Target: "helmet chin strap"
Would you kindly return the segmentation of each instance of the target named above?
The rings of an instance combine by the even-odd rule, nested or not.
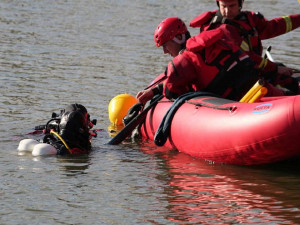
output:
[[[182,39],[181,40],[179,39],[175,36],[173,39],[173,41],[174,41],[178,44],[180,45],[184,43],[185,43],[186,39],[186,35],[185,34],[181,34]]]

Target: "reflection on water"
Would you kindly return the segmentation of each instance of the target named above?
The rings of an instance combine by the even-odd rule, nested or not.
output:
[[[84,172],[89,169],[90,163],[90,159],[88,155],[85,155],[81,156],[73,156],[59,157],[58,160],[60,168],[61,169],[65,170],[69,175],[80,174],[85,174],[88,172]]]
[[[299,176],[288,175],[284,172],[281,176],[273,170],[273,166],[268,166],[270,171],[263,169],[257,169],[216,164],[212,164],[201,160],[196,160],[185,154],[174,151],[170,151],[168,154],[156,151],[154,154],[165,161],[166,177],[161,178],[164,180],[169,180],[168,185],[164,190],[168,204],[169,213],[168,220],[180,223],[210,224],[215,223],[238,224],[261,224],[266,223],[279,224],[288,222],[298,224],[300,221],[299,217],[294,218],[293,215],[299,212],[299,202],[294,200],[295,196],[300,197],[299,189],[300,187],[300,181]],[[144,146],[143,151],[153,155],[151,144],[145,148]],[[298,166],[299,160],[292,165]],[[287,163],[280,163],[284,167]],[[291,185],[287,187],[287,182]]]
[[[114,137],[118,132],[124,128],[124,127],[123,123],[122,125],[118,125],[110,124],[107,128],[108,133],[110,137]]]

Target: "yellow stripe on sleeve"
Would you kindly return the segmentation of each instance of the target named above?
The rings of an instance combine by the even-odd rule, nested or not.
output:
[[[283,17],[286,23],[286,33],[291,31],[292,29],[292,22],[290,17],[289,16],[285,16]]]
[[[240,46],[240,48],[244,51],[248,52],[250,49],[248,44],[244,41],[243,40]]]
[[[259,65],[259,69],[261,69],[261,70],[265,68],[268,62],[268,60],[264,58],[262,58],[262,60],[260,64]]]

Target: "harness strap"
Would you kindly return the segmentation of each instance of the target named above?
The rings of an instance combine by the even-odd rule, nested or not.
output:
[[[228,24],[233,26],[237,28],[241,31],[242,36],[247,40],[248,44],[247,48],[251,51],[257,51],[257,49],[254,49],[251,43],[250,37],[253,36],[255,36],[255,28],[252,26],[251,26],[249,22],[246,14],[245,13],[241,13],[238,17],[239,20],[244,21],[248,24],[250,25],[251,29],[252,30],[246,30],[242,25],[237,22],[225,18],[221,15],[220,11],[217,11],[215,15],[212,19],[209,26],[208,30],[209,30],[214,28],[213,25],[219,23],[224,24]],[[245,43],[242,43],[242,45],[245,45]]]
[[[249,58],[249,56],[245,55],[243,57],[243,52],[240,50],[237,51],[233,53],[230,51],[225,51],[224,49],[214,61],[215,62],[211,63],[219,69],[219,72],[215,77],[205,89],[205,91],[211,91],[220,88],[217,88],[224,79],[227,73],[242,61],[247,58]],[[220,62],[224,57],[228,56],[228,54],[231,54],[229,58],[224,62],[224,65],[221,65]]]
[[[72,153],[72,152],[67,144],[61,136],[56,132],[51,130],[50,133],[50,134],[54,134],[61,142],[62,140],[62,142],[69,152],[71,155]]]

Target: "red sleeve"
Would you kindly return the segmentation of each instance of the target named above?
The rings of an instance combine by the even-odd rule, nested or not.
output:
[[[210,21],[217,11],[218,10],[213,10],[215,11],[208,11],[203,13],[196,17],[191,21],[189,25],[194,28],[199,27],[203,27],[201,26]]]
[[[163,93],[167,98],[175,98],[181,95],[190,91],[190,85],[194,82],[196,75],[197,77],[196,72],[191,62],[180,54],[178,56],[173,59],[173,61],[168,64],[167,74],[167,78],[164,84],[164,88]]]
[[[265,19],[262,15],[256,14],[252,12],[249,12],[250,21],[252,19],[253,22],[256,29],[261,40],[263,40],[275,37],[286,33],[299,27],[300,25],[300,15],[293,15],[275,18],[271,20],[269,20]]]
[[[163,73],[162,73],[158,76],[149,84],[147,88],[155,86],[158,84],[163,82],[166,78],[166,71]]]
[[[247,53],[250,57],[255,63],[257,66],[257,67],[262,73],[263,74],[275,72],[276,74],[277,70],[277,65],[269,60],[262,57],[253,52],[247,52]]]

